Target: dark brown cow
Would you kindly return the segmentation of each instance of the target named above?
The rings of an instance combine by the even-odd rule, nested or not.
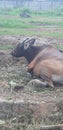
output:
[[[14,50],[13,50],[11,54],[15,57],[20,57],[24,56],[28,61],[29,65],[28,63],[28,68],[30,72],[33,72],[36,76],[40,78],[42,85],[47,86],[52,86],[53,88],[54,84],[60,85],[58,84],[63,85],[63,53],[62,53],[57,49],[50,45],[36,46],[33,45],[35,41],[35,39],[28,40],[28,39],[24,41],[23,42],[18,44]]]

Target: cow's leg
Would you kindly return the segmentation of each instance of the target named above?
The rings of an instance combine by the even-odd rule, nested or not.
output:
[[[34,79],[32,80],[28,83],[34,86],[43,87],[53,87],[55,86],[51,83],[53,82],[49,82],[45,81],[44,82],[38,79]]]
[[[44,72],[44,68],[41,74],[41,78],[43,82],[47,83],[47,86],[54,88],[54,85],[52,80],[51,75],[48,71],[48,70],[45,69],[46,71],[46,73]]]

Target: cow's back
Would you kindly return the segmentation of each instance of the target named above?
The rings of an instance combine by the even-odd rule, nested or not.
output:
[[[30,70],[33,70],[34,74],[38,76],[39,76],[44,79],[51,80],[53,74],[54,75],[62,75],[63,77],[63,54],[53,47],[50,46],[50,47],[45,48],[44,50],[39,53],[29,65],[30,66],[28,66]]]
[[[28,65],[29,69],[31,69],[35,67],[35,65],[39,64],[38,63],[39,61],[39,63],[46,59],[55,59],[63,61],[63,53],[62,53],[55,48],[51,46],[46,46],[48,47],[39,52],[33,60],[29,65],[29,67]]]

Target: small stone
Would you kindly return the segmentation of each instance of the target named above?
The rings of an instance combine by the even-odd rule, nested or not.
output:
[[[16,84],[16,82],[10,81],[9,83],[11,87],[14,87]]]
[[[11,122],[16,123],[17,118],[16,117],[11,120],[13,121]]]
[[[4,125],[5,123],[5,121],[1,120],[0,121],[0,125]]]

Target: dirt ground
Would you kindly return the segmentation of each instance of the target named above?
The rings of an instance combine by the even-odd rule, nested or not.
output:
[[[57,124],[63,123],[63,85],[62,87],[48,88],[42,88],[34,86],[30,84],[29,83],[29,82],[32,78],[30,74],[27,71],[27,62],[25,58],[21,58],[17,59],[18,58],[13,58],[10,54],[10,53],[15,46],[17,44],[21,41],[22,41],[28,37],[24,36],[0,36],[0,100],[6,99],[4,100],[10,101],[12,100],[16,102],[23,101],[26,103],[30,102],[31,103],[37,103],[41,104],[42,103],[46,103],[44,104],[50,103],[52,108],[50,108],[50,109],[54,108],[54,105],[52,105],[53,103],[58,105],[58,108],[56,112],[56,106],[53,114],[54,116],[52,120],[52,115],[50,116],[49,114],[50,122],[49,120],[43,121],[47,124]],[[50,44],[57,47],[63,45],[63,39],[54,38],[46,37],[35,36],[34,38],[36,39],[35,45]],[[45,110],[46,111],[47,107],[49,110],[48,105]],[[44,109],[43,106],[42,108]],[[42,109],[41,110],[42,112]]]

